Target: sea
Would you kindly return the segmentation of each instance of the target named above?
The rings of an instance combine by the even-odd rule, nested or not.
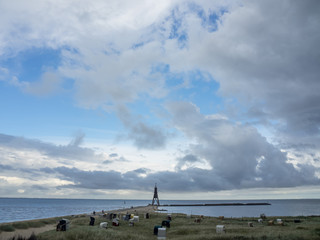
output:
[[[80,214],[90,214],[94,211],[99,212],[103,210],[108,211],[119,209],[124,209],[139,206],[146,206],[152,202],[149,200],[128,200],[118,199],[114,200],[108,199],[104,200],[100,199],[57,199],[35,198],[0,198],[0,223],[37,219],[64,216]],[[174,213],[181,213],[194,215],[236,217],[259,217],[262,213],[268,216],[303,216],[320,215],[320,199],[287,199],[273,200],[160,200],[160,204],[206,204],[229,203],[268,203],[271,205],[227,206],[205,206],[159,207],[161,212]]]

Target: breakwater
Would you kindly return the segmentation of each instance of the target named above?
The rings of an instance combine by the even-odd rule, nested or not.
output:
[[[192,207],[197,206],[249,206],[266,205],[272,205],[269,203],[213,203],[207,203],[209,204],[204,203],[202,204],[169,204],[159,205],[162,207],[184,207],[188,206]]]

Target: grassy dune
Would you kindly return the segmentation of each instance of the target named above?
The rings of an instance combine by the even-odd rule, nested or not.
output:
[[[229,218],[221,219],[213,217],[206,217],[199,223],[194,222],[195,216],[188,219],[186,215],[180,214],[172,214],[171,228],[167,228],[167,239],[183,240],[214,239],[258,239],[265,240],[269,239],[312,240],[320,239],[320,216],[300,217],[269,217],[262,223],[258,223],[258,218]],[[96,217],[95,226],[89,226],[89,216],[71,216],[67,218],[70,220],[70,228],[65,232],[56,232],[55,229],[37,235],[37,239],[42,240],[82,240],[90,239],[93,240],[111,239],[128,240],[141,240],[158,239],[153,234],[153,229],[155,225],[161,225],[162,220],[166,219],[167,214],[163,213],[151,213],[150,219],[144,219],[143,214],[135,213],[140,216],[140,221],[135,223],[134,227],[130,227],[127,221],[120,220],[120,226],[112,226],[112,222],[102,217]],[[276,223],[272,226],[268,226],[268,221],[281,218],[284,224],[283,226]],[[216,225],[225,225],[226,233],[216,233]],[[99,228],[100,222],[108,222],[108,229],[103,229]],[[29,223],[23,222],[17,226],[26,227]],[[300,219],[302,223],[294,223],[293,219]],[[248,222],[253,222],[253,227],[248,227]],[[58,219],[52,219],[51,223]],[[13,227],[18,225],[12,224]]]
[[[61,217],[57,218],[55,218],[43,219],[26,221],[22,221],[10,223],[4,223],[0,224],[0,233],[3,232],[14,232],[14,231],[22,229],[37,228],[45,226],[49,224],[55,224]]]

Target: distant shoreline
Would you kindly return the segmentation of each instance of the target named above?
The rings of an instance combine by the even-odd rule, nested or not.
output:
[[[208,199],[204,200],[200,199],[164,199],[160,198],[160,201],[263,201],[284,200],[320,200],[320,196],[315,198],[269,198],[257,199],[253,199],[247,198],[249,199],[244,198],[238,199]],[[127,199],[107,198],[62,198],[56,197],[58,198],[52,197],[2,197],[1,195],[0,199],[38,199],[43,200],[41,199],[54,200],[108,200],[129,201],[147,201],[151,202],[152,199]]]
[[[197,206],[249,206],[266,205],[272,205],[269,203],[219,203],[215,204],[171,204],[159,205],[162,207],[179,207],[192,206],[190,207]]]

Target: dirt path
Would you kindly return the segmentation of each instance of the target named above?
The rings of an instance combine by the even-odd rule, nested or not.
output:
[[[0,235],[0,240],[7,240],[15,236],[16,237],[20,236],[28,238],[30,237],[33,232],[36,235],[40,233],[45,232],[50,230],[54,230],[56,226],[54,223],[54,225],[50,224],[43,227],[35,228],[21,229],[17,229],[13,232],[1,232]]]

